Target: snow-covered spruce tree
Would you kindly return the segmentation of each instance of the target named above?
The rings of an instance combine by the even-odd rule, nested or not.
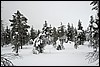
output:
[[[82,30],[83,28],[81,23],[82,23],[79,19],[78,26],[78,30]]]
[[[15,49],[17,54],[18,53],[18,49],[20,45],[22,50],[22,45],[26,44],[25,43],[25,39],[27,35],[28,30],[26,29],[31,27],[26,24],[27,22],[27,18],[25,18],[17,9],[17,13],[13,13],[15,14],[11,16],[13,16],[13,19],[8,21],[12,22],[12,24],[10,25],[12,28],[11,33],[12,37],[11,35],[12,39],[12,41],[11,39],[13,46],[14,44],[14,51]]]
[[[18,27],[22,30],[19,30],[20,36],[21,34],[20,40],[21,44],[21,48],[22,50],[22,45],[26,45],[24,44],[28,43],[28,39],[27,41],[29,35],[28,34],[28,28],[29,28],[31,27],[27,24],[27,20],[28,20],[26,17],[22,16],[21,20],[20,18],[21,22],[21,25]]]
[[[45,33],[48,38],[52,33],[52,29],[51,24],[49,27],[46,20],[45,23],[46,24],[44,24],[42,29],[43,33]]]
[[[63,43],[65,42],[66,38],[65,29],[65,25],[62,24],[62,22],[61,22],[61,26],[57,28],[59,29],[57,30],[58,32],[58,36],[61,43],[61,48],[63,49],[64,48]]]
[[[63,26],[61,21],[61,26],[59,27],[58,28],[58,37],[60,37],[64,36],[64,30],[65,26],[64,25]]]
[[[57,31],[55,27],[53,27],[53,31],[52,35],[54,43],[52,44],[55,45],[56,45],[56,40],[57,42],[58,36]]]
[[[99,1],[93,1],[89,4],[95,6],[91,9],[94,10],[98,11],[97,12],[97,15],[95,16],[97,16],[94,20],[92,15],[91,17],[90,24],[90,34],[92,34],[91,37],[92,40],[89,41],[93,44],[92,45],[94,50],[92,51],[94,52],[89,52],[87,56],[87,59],[89,59],[89,63],[94,63],[92,62],[98,61],[97,65],[98,63],[99,65]],[[91,31],[91,29],[92,29],[92,30]]]
[[[36,30],[34,28],[33,30],[33,25],[30,31],[30,37],[34,42],[34,40],[37,36]]]
[[[52,36],[53,29],[52,28],[51,23],[48,30],[50,36]]]
[[[85,40],[85,30],[84,32],[83,28],[81,24],[81,21],[79,19],[78,24],[78,30],[75,29],[74,32],[75,30],[74,36],[75,34],[74,40],[75,44],[74,46],[77,50],[78,45],[83,45]]]
[[[95,48],[99,47],[99,1],[93,1],[93,3],[92,1],[90,5],[91,5],[95,6],[91,9],[93,10],[97,10],[97,14],[95,19],[94,20],[92,15],[91,17],[90,26],[90,29],[93,29],[89,31],[93,32],[92,33],[92,37],[93,41],[92,39],[93,47]]]
[[[47,22],[46,20],[44,26],[43,24],[42,33],[48,34],[47,33],[48,29],[47,25],[48,26]]]
[[[53,39],[53,29],[50,23],[50,26],[48,28],[48,32],[49,40],[49,44],[52,44],[54,42]]]
[[[67,40],[70,41],[71,41],[72,34],[71,31],[71,27],[69,23],[68,22],[67,29]]]
[[[82,23],[79,19],[78,26],[78,32],[77,36],[78,42],[79,45],[83,45],[85,38],[85,34],[83,28],[81,24]]]
[[[90,44],[93,45],[92,39],[93,41],[92,35],[93,31],[92,33],[93,29],[93,27],[92,29],[94,20],[93,16],[90,16],[91,20],[90,18],[89,30],[90,37],[89,38]]]
[[[11,35],[10,31],[11,32],[9,28],[8,29],[8,25],[5,30],[5,44],[9,45],[7,44],[11,43],[11,38],[10,33]]]
[[[47,38],[46,43],[50,45],[50,39],[52,34],[51,31],[51,27],[48,26],[47,21],[45,21],[45,25],[44,23],[42,30],[42,34],[46,34],[45,35],[46,40]]]
[[[70,35],[71,41],[74,41],[75,34],[74,30],[75,31],[72,23],[71,30],[71,37]]]

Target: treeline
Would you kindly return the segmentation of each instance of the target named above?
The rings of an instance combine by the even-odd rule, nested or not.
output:
[[[46,20],[45,23],[44,22],[42,30],[35,30],[32,25],[30,32],[27,30],[31,27],[27,24],[27,20],[29,20],[22,14],[17,10],[17,12],[12,15],[12,19],[9,19],[10,23],[11,21],[10,27],[12,28],[8,28],[8,25],[5,30],[2,26],[1,37],[1,46],[4,47],[2,46],[10,44],[14,45],[14,50],[17,50],[16,53],[18,53],[18,47],[19,48],[23,49],[22,48],[22,46],[29,43],[30,39],[31,40],[35,41],[33,40],[42,32],[46,34],[48,38],[49,37],[52,37],[53,39],[54,44],[56,44],[56,42],[59,36],[59,38],[61,38],[66,39],[67,36],[67,42],[68,41],[74,41],[75,36],[77,36],[77,30],[82,30],[84,32],[83,28],[81,23],[82,23],[79,19],[78,24],[78,29],[76,29],[73,25],[73,24],[68,23],[67,27],[66,29],[66,25],[63,25],[62,21],[60,27],[56,28],[57,27],[52,27],[50,24],[49,26]],[[83,35],[79,35],[81,36],[80,38],[85,40],[85,33]],[[82,38],[83,36],[84,38]]]

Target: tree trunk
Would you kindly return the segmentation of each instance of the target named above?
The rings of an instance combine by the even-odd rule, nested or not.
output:
[[[21,50],[22,48],[23,42],[23,38],[22,38],[20,43],[21,45]]]
[[[21,48],[22,50],[22,46],[23,40],[21,44]]]
[[[16,53],[18,53],[18,45],[17,48]]]

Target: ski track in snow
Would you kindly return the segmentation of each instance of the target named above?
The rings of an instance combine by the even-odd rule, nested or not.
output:
[[[92,63],[90,64],[89,65],[88,60],[84,60],[86,59],[85,55],[86,57],[87,53],[92,51],[92,49],[87,47],[86,43],[87,44],[86,42],[85,45],[81,45],[77,48],[79,49],[75,49],[74,47],[74,43],[72,41],[71,43],[67,42],[69,43],[64,43],[64,45],[65,49],[63,50],[57,50],[51,45],[49,45],[45,46],[44,51],[44,53],[37,54],[33,54],[32,51],[33,45],[30,45],[26,46],[28,45],[23,46],[23,49],[20,49],[19,52],[20,57],[18,58],[19,57],[12,59],[11,60],[15,66],[96,66],[96,63]],[[11,47],[12,46],[7,46],[9,47],[5,47],[1,48],[1,54],[9,53],[13,53]]]

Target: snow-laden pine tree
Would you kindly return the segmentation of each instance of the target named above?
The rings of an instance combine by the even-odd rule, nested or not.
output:
[[[70,23],[68,23],[67,28],[67,40],[70,41],[71,41],[72,33],[71,32],[71,28]]]
[[[11,16],[13,16],[13,19],[8,21],[12,22],[10,26],[12,27],[11,34],[12,39],[11,37],[12,41],[11,39],[13,46],[14,44],[14,51],[15,49],[17,54],[18,52],[18,50],[21,45],[21,50],[22,48],[22,44],[23,46],[26,42],[26,40],[28,33],[27,34],[28,30],[27,29],[31,27],[25,23],[27,23],[27,18],[23,16],[25,15],[21,14],[17,9],[17,13],[13,13],[15,14]]]
[[[96,18],[94,20],[93,16],[89,17],[91,18],[89,28],[90,26],[90,43],[92,46],[94,50],[92,51],[94,52],[89,52],[89,55],[86,57],[88,58],[90,63],[92,63],[96,61],[98,61],[97,65],[98,63],[99,65],[99,1],[93,1],[89,4],[92,5],[93,5],[93,6],[92,10],[96,10],[97,12]]]
[[[78,43],[79,45],[83,45],[84,43],[85,38],[85,34],[81,23],[82,23],[79,19],[78,26],[77,34],[78,32],[77,37]]]
[[[82,30],[83,28],[81,23],[82,23],[79,19],[78,24],[78,30]]]
[[[58,31],[57,29],[59,39],[61,43],[61,48],[63,49],[64,48],[63,43],[65,42],[66,38],[65,27],[66,29],[65,25],[62,24],[62,21],[60,27],[58,27]]]
[[[55,27],[53,27],[53,31],[52,35],[53,39],[53,44],[55,47],[56,44],[56,40],[57,42],[58,36],[57,31]]]
[[[43,41],[46,41],[44,42],[50,45],[52,36],[52,29],[51,24],[49,27],[46,20],[45,23],[43,26],[42,30],[42,34],[46,36],[43,38],[47,39]]]
[[[90,16],[91,20],[90,18],[89,30],[89,36],[90,34],[89,40],[91,45],[93,45],[93,41],[92,43],[93,37],[92,39],[93,27],[92,29],[94,20],[93,16]]]
[[[61,25],[62,26],[58,27],[58,34],[59,36],[57,37],[61,37],[64,36],[65,28],[65,27],[62,23],[61,21]]]
[[[99,1],[93,1],[93,3],[92,1],[90,5],[94,4],[92,5],[95,6],[91,9],[93,10],[97,10],[97,14],[95,18],[94,20],[92,15],[91,17],[90,24],[90,29],[91,37],[92,41],[91,41],[93,45],[94,49],[98,47],[99,47]]]
[[[48,31],[48,25],[46,20],[45,23],[46,24],[44,24],[42,29],[42,33],[47,34],[49,33],[47,33]]]
[[[71,38],[70,36],[72,42],[73,40],[74,42],[75,32],[73,25],[72,23],[71,30]]]

